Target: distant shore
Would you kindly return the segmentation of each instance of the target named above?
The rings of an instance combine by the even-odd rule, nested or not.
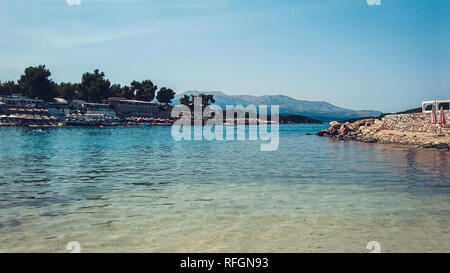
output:
[[[53,127],[76,126],[88,126],[92,127],[107,126],[138,126],[142,125],[161,126],[171,126],[177,119],[150,118],[134,117],[113,120],[108,118],[103,115],[79,115],[76,119],[72,119],[65,121],[59,121],[53,117],[43,119],[34,117],[31,119],[25,118],[21,119],[19,118],[12,122],[0,122],[0,126],[25,127]],[[299,115],[291,115],[283,116],[279,115],[279,124],[323,124],[322,121]],[[270,124],[274,122],[264,119],[255,119],[253,120],[246,118],[239,119],[235,118],[233,123],[229,123],[224,117],[224,125],[236,125],[242,123],[246,125],[251,124]],[[205,124],[209,120],[204,118],[201,123]]]
[[[161,126],[171,126],[175,120],[167,119],[129,119],[116,121],[112,122],[108,121],[87,121],[84,119],[77,121],[73,121],[45,123],[21,122],[0,122],[0,127],[23,127],[40,128],[63,127],[73,127],[77,126],[82,127],[102,127],[125,126],[140,126],[144,125]]]

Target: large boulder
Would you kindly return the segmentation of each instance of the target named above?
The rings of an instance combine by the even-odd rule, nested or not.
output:
[[[338,131],[338,136],[343,136],[353,131],[353,129],[349,123],[346,123],[342,125],[341,126]]]
[[[339,129],[341,127],[342,123],[335,121],[333,121],[329,123],[331,129],[332,128]]]
[[[333,121],[329,123],[330,127],[329,130],[329,134],[333,136],[338,135],[338,130],[341,128],[342,124],[336,121]]]
[[[373,118],[368,118],[370,119],[365,119],[359,120],[353,123],[352,126],[356,129],[358,129],[363,126],[368,127],[374,124],[375,119]]]

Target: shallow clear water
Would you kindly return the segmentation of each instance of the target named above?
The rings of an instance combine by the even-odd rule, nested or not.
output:
[[[323,129],[324,125],[280,125],[280,146],[276,152],[261,152],[258,141],[173,141],[168,127],[56,128],[37,133],[27,128],[0,128],[0,252],[67,252],[66,245],[70,240],[80,242],[83,252],[304,252],[369,252],[365,245],[370,241],[379,241],[382,252],[441,251],[450,253],[450,153],[445,151],[427,150],[391,145],[367,144],[349,141],[337,141],[305,134]]]

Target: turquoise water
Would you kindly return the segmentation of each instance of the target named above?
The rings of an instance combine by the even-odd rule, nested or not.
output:
[[[261,152],[259,141],[173,141],[168,127],[52,128],[39,133],[26,128],[0,127],[0,252],[67,252],[66,244],[71,241],[80,242],[82,252],[340,252],[369,252],[365,245],[370,241],[379,241],[382,252],[450,252],[450,153],[445,151],[427,150],[391,145],[367,144],[349,141],[337,141],[306,134],[318,131],[327,126],[319,125],[280,125],[280,148],[274,152]]]

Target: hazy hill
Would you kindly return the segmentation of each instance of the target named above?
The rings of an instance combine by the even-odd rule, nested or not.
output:
[[[327,122],[333,120],[343,120],[352,118],[367,117],[379,117],[382,112],[370,110],[353,110],[339,107],[324,101],[314,101],[298,100],[288,96],[279,95],[261,96],[239,95],[228,95],[219,91],[211,92],[187,91],[176,96],[173,102],[175,104],[179,104],[179,98],[185,95],[198,95],[202,93],[214,95],[216,102],[215,104],[218,105],[224,109],[226,105],[241,105],[245,106],[251,104],[256,106],[261,105],[280,105],[280,115],[301,115],[322,120],[322,121]]]

